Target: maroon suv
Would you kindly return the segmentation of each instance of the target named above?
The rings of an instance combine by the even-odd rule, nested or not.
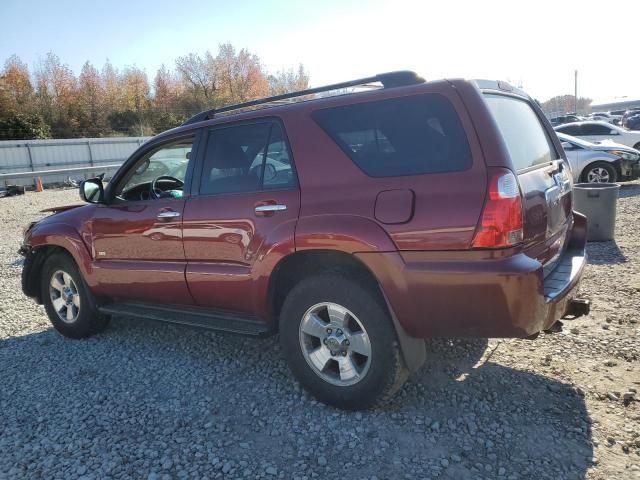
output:
[[[148,318],[250,335],[280,334],[281,347],[296,378],[321,401],[344,408],[362,408],[382,402],[401,386],[408,373],[424,364],[426,337],[528,337],[552,326],[571,306],[585,262],[585,217],[572,211],[571,177],[562,148],[548,121],[528,95],[502,82],[449,80],[427,82],[411,72],[396,72],[205,112],[143,144],[123,165],[104,188],[99,178],[83,182],[80,193],[89,205],[62,209],[27,228],[24,240],[23,290],[44,305],[55,328],[67,337],[82,338],[103,330],[111,315]],[[293,103],[282,100],[375,82],[383,87]]]

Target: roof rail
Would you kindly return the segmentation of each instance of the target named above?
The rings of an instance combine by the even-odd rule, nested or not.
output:
[[[346,88],[364,85],[376,82],[380,82],[384,88],[392,88],[417,84],[426,82],[425,80],[412,71],[394,71],[380,74],[373,76],[319,87],[278,95],[263,98],[246,102],[214,109],[207,110],[199,113],[185,121],[182,125],[188,125],[213,118],[215,114],[237,110],[287,99]]]

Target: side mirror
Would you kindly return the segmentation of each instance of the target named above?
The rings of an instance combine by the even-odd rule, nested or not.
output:
[[[574,148],[573,144],[569,142],[561,142],[561,146],[562,146],[564,150],[573,150]]]
[[[96,204],[103,203],[104,199],[104,188],[102,182],[100,178],[92,178],[81,182],[79,189],[79,194],[82,200],[86,202]]]
[[[620,133],[616,130],[611,130],[610,133],[610,135],[620,135]]]

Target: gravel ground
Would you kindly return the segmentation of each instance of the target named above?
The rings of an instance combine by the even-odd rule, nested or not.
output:
[[[581,290],[593,300],[592,315],[572,321],[565,320],[562,332],[541,335],[534,341],[513,340],[429,341],[429,363],[410,379],[393,404],[379,410],[351,414],[318,404],[294,382],[285,365],[275,338],[258,340],[148,322],[115,318],[104,333],[80,342],[63,338],[51,328],[43,309],[22,295],[20,287],[20,257],[16,254],[24,224],[41,216],[39,209],[77,201],[76,190],[55,190],[0,200],[0,313],[0,478],[132,478],[155,479],[186,478],[515,479],[640,479],[640,346],[637,315],[640,304],[640,185],[636,182],[623,187],[618,208],[617,241],[589,246],[590,261]]]

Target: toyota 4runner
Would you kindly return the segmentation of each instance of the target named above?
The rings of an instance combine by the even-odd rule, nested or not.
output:
[[[44,304],[53,326],[66,337],[83,338],[103,330],[112,315],[154,319],[256,336],[278,333],[282,350],[296,378],[321,401],[344,408],[365,408],[387,400],[426,359],[425,337],[529,337],[551,327],[571,306],[585,262],[585,217],[572,211],[572,179],[563,150],[550,124],[531,97],[503,82],[454,80],[426,81],[411,72],[394,72],[203,112],[178,127],[154,137],[137,149],[105,186],[100,178],[84,181],[79,190],[87,205],[56,208],[53,214],[27,228],[21,250],[25,257],[22,282],[25,294]],[[352,93],[308,99],[318,92],[351,88]],[[357,85],[381,86],[358,91]]]

